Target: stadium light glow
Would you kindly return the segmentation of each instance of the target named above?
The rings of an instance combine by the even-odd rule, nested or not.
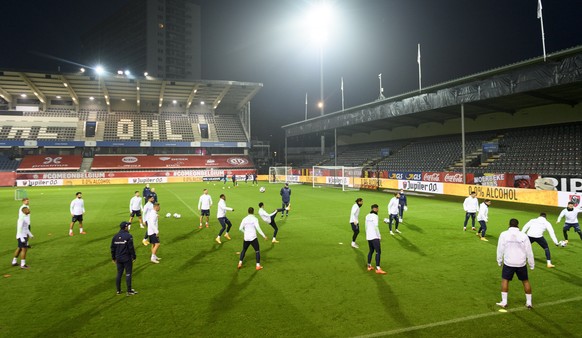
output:
[[[56,96],[57,99],[61,99],[61,96],[59,95]]]
[[[128,76],[132,73],[128,70],[125,70],[124,73],[127,77]]]
[[[126,101],[126,99],[124,98],[122,98],[121,101]],[[138,101],[139,103],[139,100]]]
[[[26,98],[27,96],[27,95],[23,93],[22,95],[21,93],[21,97]]]
[[[92,96],[88,98],[92,101],[94,100],[94,97]]]
[[[205,103],[206,102],[202,101],[201,100],[200,105],[205,105]]]
[[[173,100],[172,102],[174,105],[177,104],[177,100]]]
[[[98,75],[102,75],[105,71],[106,70],[102,67],[104,66],[99,65],[94,68],[96,74]]]
[[[85,72],[85,68],[80,68],[80,72],[83,73]]]
[[[140,88],[139,85],[138,87],[137,85],[136,90],[138,90],[139,92]]]
[[[144,72],[144,76],[147,77],[149,75],[148,72]]]
[[[333,24],[334,10],[330,3],[324,1],[320,1],[312,6],[307,14],[305,22],[309,34],[318,45],[323,44],[327,40],[328,34]]]
[[[122,70],[118,70],[117,73],[119,75],[123,75],[123,71]]]

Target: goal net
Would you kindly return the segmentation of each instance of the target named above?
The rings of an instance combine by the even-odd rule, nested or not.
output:
[[[354,191],[360,190],[362,171],[363,167],[326,166],[313,166],[312,177],[313,187],[333,187],[342,188],[343,191]]]
[[[269,170],[269,183],[287,183],[290,181],[293,174],[292,169],[292,167],[287,166],[284,166],[280,167],[270,167]]]

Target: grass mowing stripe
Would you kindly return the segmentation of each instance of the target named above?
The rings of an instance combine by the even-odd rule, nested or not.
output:
[[[469,316],[438,322],[420,325],[388,331],[380,332],[354,337],[357,338],[368,338],[386,336],[415,331],[441,326],[467,321],[484,318],[486,317],[522,311],[530,309],[524,307],[508,309],[507,312],[500,312],[498,311]],[[575,297],[568,299],[564,299],[556,301],[543,303],[535,306],[535,308],[539,308],[549,306],[578,301],[582,301],[582,297]]]
[[[162,189],[163,187],[165,191],[168,191],[172,194],[180,201],[191,211],[197,216],[199,216],[201,215],[188,204],[179,196],[171,190],[166,188],[162,185]]]

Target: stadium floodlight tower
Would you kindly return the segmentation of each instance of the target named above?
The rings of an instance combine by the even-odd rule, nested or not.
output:
[[[325,112],[324,85],[324,79],[323,72],[324,68],[323,63],[323,56],[324,46],[328,36],[328,33],[332,23],[333,13],[333,7],[325,0],[321,0],[314,4],[307,16],[307,24],[314,41],[318,45],[319,51],[320,73],[320,99],[318,106],[321,111],[321,115],[323,116]],[[321,154],[323,155],[325,151],[325,136],[321,135]]]

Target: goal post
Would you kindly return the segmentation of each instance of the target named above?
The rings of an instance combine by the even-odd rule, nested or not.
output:
[[[288,183],[290,179],[293,174],[292,169],[292,167],[288,166],[282,166],[280,167],[269,167],[269,183]]]
[[[26,190],[22,189],[16,189],[14,192],[14,199],[17,200],[21,200],[28,197]]]
[[[312,170],[312,181],[313,187],[333,187],[340,188],[344,191],[354,191],[360,190],[363,167],[328,166],[314,166]]]

